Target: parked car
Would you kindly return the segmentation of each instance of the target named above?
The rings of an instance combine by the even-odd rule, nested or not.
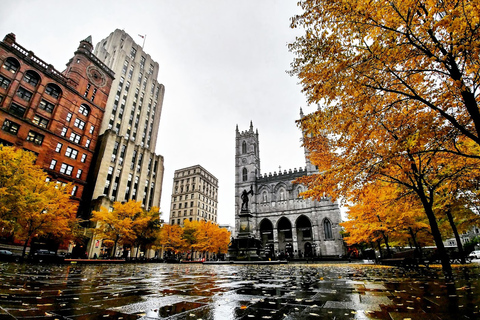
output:
[[[54,251],[50,251],[46,249],[39,249],[35,251],[33,255],[33,259],[34,261],[43,262],[54,262],[58,259],[55,252]]]
[[[19,261],[20,257],[20,256],[13,254],[13,252],[9,250],[1,249],[0,250],[0,261]]]
[[[476,259],[480,259],[480,250],[474,250],[476,251],[472,251],[469,255],[470,258]]]

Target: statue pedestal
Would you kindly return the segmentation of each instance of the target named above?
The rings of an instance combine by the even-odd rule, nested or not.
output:
[[[239,215],[240,221],[239,232],[237,238],[232,239],[228,249],[228,259],[238,261],[259,261],[265,259],[264,250],[261,241],[258,239],[256,239],[251,229],[250,220],[253,216],[248,209],[242,209]]]

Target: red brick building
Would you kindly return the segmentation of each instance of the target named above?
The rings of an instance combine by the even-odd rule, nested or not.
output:
[[[50,179],[64,183],[73,183],[72,199],[79,205],[86,185],[89,169],[92,162],[106,103],[114,75],[113,71],[96,58],[92,53],[93,47],[90,37],[82,41],[64,71],[60,72],[17,43],[14,34],[8,34],[0,44],[0,144],[16,146],[35,153],[37,157],[36,164],[41,166],[48,174]]]

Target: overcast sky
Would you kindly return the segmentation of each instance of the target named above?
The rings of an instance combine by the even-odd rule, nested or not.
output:
[[[297,79],[286,74],[294,57],[286,47],[300,31],[289,29],[290,18],[301,11],[293,0],[199,0],[101,1],[2,0],[0,18],[0,36],[14,32],[18,43],[62,72],[81,41],[91,34],[94,45],[116,29],[124,29],[141,46],[144,40],[138,34],[146,35],[144,50],[160,65],[158,81],[166,87],[156,152],[163,155],[165,168],[161,204],[162,217],[168,222],[174,170],[199,164],[219,179],[218,223],[234,225],[235,129],[237,125],[240,131],[249,129],[250,120],[259,133],[262,173],[301,167],[305,166],[300,132],[295,123],[302,107],[305,113],[312,112],[314,107],[307,105]]]

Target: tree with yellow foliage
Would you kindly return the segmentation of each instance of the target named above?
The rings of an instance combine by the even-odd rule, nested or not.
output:
[[[133,236],[130,240],[131,245],[137,248],[135,257],[137,259],[140,246],[144,246],[145,250],[150,248],[153,246],[157,236],[160,229],[160,213],[158,207],[152,207],[149,211],[143,210],[141,214],[133,221],[132,230],[133,228]]]
[[[93,211],[91,221],[97,224],[94,232],[105,240],[109,240],[113,241],[113,246],[112,257],[115,257],[116,249],[119,244],[129,243],[135,239],[135,222],[143,213],[142,203],[134,200],[131,200],[125,203],[117,202],[113,202],[113,208],[111,209],[101,206],[100,211]]]
[[[75,215],[77,207],[70,201],[71,186],[47,181],[47,174],[38,166],[34,164],[36,156],[32,153],[11,147],[0,146],[0,223],[3,229],[13,233],[24,242],[23,257],[29,242],[35,237],[50,235],[64,240],[72,236],[77,223]]]
[[[344,239],[348,245],[367,243],[372,243],[384,241],[388,252],[389,250],[389,242],[396,246],[405,246],[409,244],[413,245],[421,252],[421,245],[431,245],[433,241],[430,232],[430,228],[422,209],[422,207],[415,198],[404,194],[395,185],[378,181],[365,186],[360,194],[358,193],[354,204],[348,208],[348,220],[340,224],[344,227],[347,236]]]
[[[401,186],[406,194],[413,194],[422,206],[441,257],[444,272],[449,278],[452,274],[448,256],[445,250],[434,210],[441,188],[464,176],[477,176],[480,140],[480,114],[478,108],[478,91],[479,71],[478,56],[480,45],[478,28],[480,22],[478,0],[467,2],[445,1],[403,1],[375,2],[360,0],[330,1],[320,0],[307,0],[299,2],[305,13],[293,18],[292,27],[304,27],[306,33],[289,46],[296,55],[291,72],[299,77],[309,102],[320,104],[318,111],[301,120],[300,125],[305,134],[304,144],[309,151],[311,163],[318,166],[320,174],[299,180],[310,188],[304,195],[315,198],[327,193],[335,197],[354,198],[368,184],[381,181]]]
[[[184,241],[182,237],[183,233],[183,230],[181,226],[177,225],[164,224],[161,228],[158,234],[157,239],[155,243],[157,246],[162,247],[166,251],[168,256],[175,255],[185,246]]]
[[[230,233],[228,230],[221,228],[217,225],[211,222],[207,222],[202,220],[198,223],[198,227],[195,233],[196,242],[193,247],[198,251],[203,253],[204,257],[209,254],[219,254],[226,253],[228,249],[228,245],[230,241]]]
[[[454,142],[449,146],[437,146],[442,150],[475,157],[480,157],[463,144],[465,137],[480,145],[480,113],[479,106],[480,66],[479,62],[480,46],[480,0],[464,1],[435,1],[401,0],[389,1],[345,0],[339,1],[317,0],[304,0],[299,2],[304,12],[292,19],[292,28],[304,28],[306,34],[288,46],[296,55],[291,72],[298,76],[310,103],[324,102],[332,108],[339,108],[356,112],[360,119],[365,116],[365,121],[371,121],[373,116],[408,100],[416,103],[420,109],[427,109],[443,120],[442,127],[456,129],[450,139]]]
[[[156,244],[163,247],[170,255],[180,253],[188,253],[193,260],[194,252],[201,252],[205,258],[214,254],[225,254],[228,250],[228,245],[230,241],[230,232],[214,223],[205,221],[191,221],[185,218],[184,226],[164,224],[160,230]]]

